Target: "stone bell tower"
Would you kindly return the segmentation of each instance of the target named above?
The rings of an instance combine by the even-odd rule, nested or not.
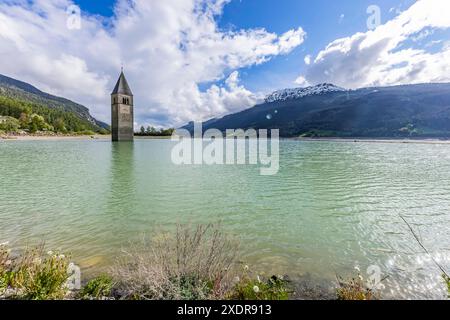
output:
[[[133,99],[133,95],[122,70],[120,76],[114,89],[111,95],[111,121],[112,141],[133,141],[134,137],[134,120]]]

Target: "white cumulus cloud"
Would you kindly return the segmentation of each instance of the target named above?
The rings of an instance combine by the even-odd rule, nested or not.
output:
[[[349,37],[335,40],[331,43],[317,55],[306,72],[305,77],[307,81],[314,84],[322,82],[331,82],[337,85],[349,88],[354,88],[368,86],[405,84],[427,82],[450,82],[450,49],[443,44],[439,50],[431,52],[419,47],[409,46],[407,42],[413,42],[431,35],[437,30],[450,29],[450,15],[442,13],[450,12],[450,0],[418,0],[409,8],[393,19],[371,31],[357,33]]]
[[[306,87],[310,85],[308,81],[302,76],[300,76],[293,82],[297,85],[301,87]]]
[[[117,0],[114,17],[108,19],[82,12],[80,29],[67,29],[67,8],[74,3],[68,0],[8,0],[0,2],[0,73],[29,82],[50,93],[63,96],[84,104],[101,120],[108,121],[110,112],[109,97],[123,62],[126,75],[135,95],[137,119],[138,124],[167,125],[179,125],[191,120],[199,120],[232,112],[248,107],[259,101],[260,96],[249,91],[240,84],[238,70],[244,67],[261,64],[276,56],[287,54],[304,42],[306,34],[301,27],[289,30],[280,35],[261,29],[223,30],[218,27],[216,20],[229,0]],[[205,88],[205,84],[225,80],[224,85],[211,84]]]
[[[304,61],[306,65],[310,65],[311,63],[312,56],[310,55],[306,55],[304,59]]]

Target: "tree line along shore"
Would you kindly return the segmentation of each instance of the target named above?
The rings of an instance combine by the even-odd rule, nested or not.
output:
[[[0,96],[0,137],[5,139],[19,137],[34,137],[38,138],[53,137],[101,136],[110,134],[110,130],[106,128],[100,127],[96,124],[82,117],[74,112],[68,111],[62,108],[48,107],[43,105],[3,96]],[[172,128],[168,129],[157,129],[149,125],[147,128],[141,127],[139,131],[135,132],[135,136],[150,137],[164,137],[171,136],[175,129]]]

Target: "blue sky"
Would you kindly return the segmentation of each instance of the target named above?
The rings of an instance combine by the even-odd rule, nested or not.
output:
[[[241,74],[243,81],[247,81],[247,86],[253,90],[268,90],[279,87],[292,86],[298,75],[298,70],[303,70],[305,66],[303,59],[308,54],[315,55],[333,40],[351,35],[359,31],[367,31],[366,23],[367,17],[366,10],[369,5],[373,4],[374,0],[364,0],[360,1],[348,0],[335,1],[323,0],[308,1],[290,0],[273,1],[269,0],[235,0],[225,7],[224,14],[220,21],[221,27],[251,28],[260,27],[265,28],[269,31],[279,33],[301,25],[308,35],[305,42],[286,57],[277,57],[264,65],[250,68]],[[385,1],[376,1],[382,11],[382,21],[393,17],[395,13],[388,11],[393,7],[397,8],[405,7],[414,2],[413,0],[402,1],[383,0]],[[341,14],[345,15],[341,20]]]
[[[368,7],[373,4],[374,0],[342,0],[338,1],[322,0],[309,1],[297,0],[233,0],[224,7],[223,13],[217,20],[219,27],[226,30],[264,28],[268,31],[280,34],[290,29],[300,26],[308,33],[306,41],[287,56],[277,57],[262,65],[246,67],[240,73],[241,80],[249,90],[265,92],[279,88],[296,86],[294,82],[299,72],[305,68],[304,57],[308,54],[315,55],[333,40],[351,35],[357,32],[367,30],[366,22],[368,15],[366,11]],[[108,17],[113,16],[115,0],[75,0],[83,11]],[[386,22],[398,14],[397,10],[405,10],[413,4],[416,0],[376,0],[376,4],[381,8],[381,21]],[[201,84],[201,87],[208,87],[211,83]]]
[[[177,126],[193,120],[204,120],[236,112],[259,103],[272,91],[289,87],[302,87],[327,82],[349,89],[364,87],[433,82],[450,82],[450,16],[442,13],[450,12],[449,0],[232,0],[70,0],[7,0],[0,3],[0,73],[28,82],[47,92],[68,98],[87,106],[98,119],[108,122],[110,117],[109,95],[117,79],[122,63],[125,67],[125,73],[135,95],[136,109],[136,125]],[[374,14],[367,11],[374,5],[381,17],[374,25]],[[74,3],[81,8],[81,16],[74,16],[71,9]]]

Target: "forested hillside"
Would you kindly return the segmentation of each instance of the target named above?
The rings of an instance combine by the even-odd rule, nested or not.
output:
[[[109,126],[106,124],[97,120],[90,115],[88,108],[67,99],[51,95],[42,91],[27,83],[4,76],[0,74],[0,130],[6,132],[15,133],[19,132],[34,133],[38,132],[69,133],[100,133],[105,134],[109,132]]]
[[[60,107],[55,107],[51,108],[46,106],[7,97],[0,96],[0,116],[2,116],[0,120],[0,130],[8,132],[17,132],[21,130],[31,133],[35,133],[39,131],[61,133],[80,133],[90,131],[105,134],[109,132],[105,129],[101,128],[85,119],[82,119],[73,112],[69,112]]]

